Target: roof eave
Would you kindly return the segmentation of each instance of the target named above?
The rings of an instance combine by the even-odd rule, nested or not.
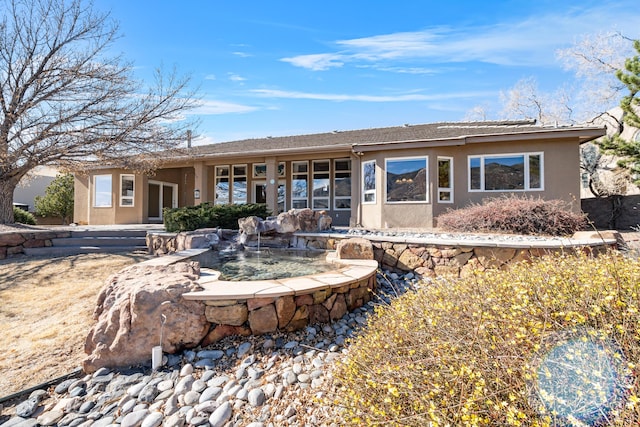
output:
[[[564,139],[577,138],[580,144],[593,140],[606,134],[606,128],[601,128],[552,129],[542,129],[539,131],[516,133],[471,135],[452,138],[437,139],[415,140],[353,144],[352,151],[356,153],[361,153],[375,151],[383,151],[413,148],[429,148],[445,146],[460,146],[468,144],[479,143],[526,141],[530,141],[546,139],[551,135],[556,139]]]
[[[195,159],[202,160],[222,158],[245,157],[259,157],[283,155],[290,155],[303,154],[308,155],[310,151],[316,153],[338,152],[343,151],[347,153],[351,152],[351,144],[346,145],[336,145],[304,147],[298,147],[282,149],[266,149],[251,151],[233,151],[221,153],[207,153],[187,155],[179,158],[175,158],[175,161],[193,160]]]

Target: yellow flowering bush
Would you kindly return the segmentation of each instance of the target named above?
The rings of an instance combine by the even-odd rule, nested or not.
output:
[[[612,252],[595,258],[584,255],[558,255],[518,264],[507,270],[478,273],[459,280],[436,280],[377,309],[368,326],[351,344],[345,361],[335,369],[332,403],[343,407],[344,418],[354,425],[423,426],[636,426],[640,421],[640,394],[636,363],[640,363],[640,261],[623,257]]]

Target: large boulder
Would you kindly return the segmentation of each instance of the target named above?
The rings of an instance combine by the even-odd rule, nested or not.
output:
[[[256,216],[250,216],[248,217],[238,219],[238,222],[240,233],[246,235],[256,235],[263,230],[262,219]]]
[[[358,237],[356,238],[352,238],[341,240],[336,247],[336,257],[339,259],[360,259],[373,260],[374,258],[373,246],[370,240]]]
[[[318,214],[318,231],[327,231],[331,229],[332,223],[332,217],[327,214],[326,211],[320,211]]]
[[[84,372],[91,373],[102,367],[121,367],[141,364],[150,361],[152,348],[160,344],[162,329],[162,347],[164,352],[174,353],[183,349],[196,347],[208,333],[209,325],[205,315],[205,304],[199,301],[188,301],[182,298],[182,294],[194,291],[201,290],[195,281],[199,275],[198,263],[187,263],[183,262],[167,266],[157,266],[141,264],[128,267],[110,277],[99,295],[94,317],[97,322],[88,335],[85,342],[85,353],[89,355],[83,362]]]
[[[299,230],[303,232],[318,232],[318,217],[314,211],[308,208],[305,209],[294,210],[294,215],[296,215],[298,219],[299,226]]]
[[[198,249],[209,248],[218,245],[220,241],[220,239],[217,233],[218,229],[198,229],[198,230],[186,232],[181,232],[176,235],[176,249],[179,251],[190,249]]]
[[[283,212],[278,215],[276,220],[276,224],[275,231],[280,234],[293,233],[299,230],[300,225],[297,217],[294,213],[294,211],[289,211],[287,212]]]

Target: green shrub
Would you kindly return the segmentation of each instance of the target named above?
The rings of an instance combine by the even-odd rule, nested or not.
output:
[[[611,253],[593,260],[585,255],[545,257],[530,263],[520,263],[509,270],[480,273],[458,280],[437,280],[378,309],[361,336],[352,340],[346,359],[336,367],[330,402],[343,407],[344,423],[353,425],[420,426],[631,426],[640,423],[640,386],[636,364],[640,359],[640,261]]]
[[[561,236],[570,235],[585,228],[587,224],[585,215],[572,212],[566,203],[560,200],[544,200],[540,198],[528,197],[521,197],[514,195],[485,199],[482,204],[473,204],[467,207],[449,211],[436,218],[438,227],[447,230],[465,232],[494,232],[533,235],[542,235]]]
[[[237,204],[215,205],[211,203],[204,203],[196,206],[190,206],[179,208],[167,208],[163,210],[164,225],[166,230],[170,232],[189,231],[195,230],[201,228],[207,228],[218,227],[228,229],[238,229],[238,219],[253,216],[265,218],[271,214],[265,204]]]
[[[36,215],[44,217],[48,216],[60,218],[63,224],[68,224],[72,221],[74,212],[74,176],[71,174],[65,174],[61,175],[57,175],[53,181],[46,187],[44,196],[35,196],[35,209]]]
[[[19,208],[13,207],[14,219],[15,222],[18,223],[30,225],[36,225],[36,221],[34,215],[24,210]]]

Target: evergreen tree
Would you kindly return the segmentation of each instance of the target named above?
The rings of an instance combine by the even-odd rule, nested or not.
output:
[[[627,88],[629,92],[621,101],[620,106],[623,111],[623,116],[620,128],[625,125],[640,129],[640,40],[635,40],[633,45],[638,54],[628,59],[625,62],[624,70],[618,70],[615,75]],[[634,180],[634,184],[640,184],[640,141],[636,140],[628,141],[620,137],[620,132],[611,137],[604,138],[599,146],[606,151],[622,157],[618,164],[629,171]]]
[[[57,175],[55,179],[46,187],[44,196],[36,196],[35,201],[35,211],[37,216],[49,216],[61,218],[65,225],[69,223],[73,219],[74,205],[74,178],[72,174],[65,174],[63,175]]]
[[[621,70],[616,71],[616,77],[629,89],[629,94],[623,98],[620,105],[625,114],[624,120],[627,125],[640,129],[640,99],[638,95],[640,91],[640,40],[634,40],[634,47],[638,54],[631,58],[628,58],[625,62],[625,71]]]

